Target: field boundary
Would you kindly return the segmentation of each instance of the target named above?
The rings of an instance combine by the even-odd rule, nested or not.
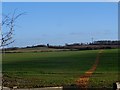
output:
[[[95,62],[91,68],[87,71],[86,71],[84,75],[80,76],[80,77],[76,82],[77,86],[79,86],[81,88],[87,88],[89,83],[89,79],[92,75],[93,73],[96,69],[99,62],[99,58],[101,54],[103,51],[104,50],[100,50],[97,55]]]

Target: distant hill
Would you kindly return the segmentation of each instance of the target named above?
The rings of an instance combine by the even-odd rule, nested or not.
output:
[[[120,43],[120,41],[114,41],[106,40],[102,40],[100,41],[95,41],[91,43],[86,43],[88,44],[84,43],[80,43],[66,44],[63,46],[57,45],[59,46],[53,45],[48,45],[50,44],[45,45],[41,45],[29,46],[21,48],[19,47],[5,48],[3,51],[11,53],[9,52],[48,52],[57,51],[61,51],[76,50],[88,50],[103,49],[107,49],[120,48],[118,47]]]

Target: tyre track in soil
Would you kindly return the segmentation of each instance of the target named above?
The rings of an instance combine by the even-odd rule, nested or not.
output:
[[[100,54],[104,51],[102,50],[101,49],[97,55],[95,62],[91,68],[87,71],[86,71],[84,75],[83,75],[76,81],[76,85],[81,88],[87,89],[89,83],[89,79],[92,75],[93,73],[96,69],[99,62],[99,60]]]

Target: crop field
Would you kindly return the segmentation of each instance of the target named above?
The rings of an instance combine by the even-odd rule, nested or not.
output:
[[[100,61],[95,72],[93,74],[91,78],[90,77],[90,82],[89,86],[92,87],[98,87],[98,88],[102,87],[106,87],[111,88],[113,86],[113,82],[119,81],[118,75],[119,77],[120,73],[118,72],[119,70],[118,65],[119,67],[118,56],[118,50],[116,49],[112,49],[114,50],[104,50],[104,51],[101,56],[100,59]]]
[[[100,50],[87,50],[85,51],[72,51],[46,52],[35,52],[15,53],[9,53],[3,54],[3,85],[6,86],[10,87],[18,85],[17,86],[20,88],[42,87],[51,86],[60,86],[76,84],[76,81],[88,70],[92,67],[96,59],[96,57]],[[116,49],[111,49],[109,50],[104,50],[100,56],[98,65],[96,69],[93,73],[89,80],[89,84],[88,87],[112,87],[113,82],[117,81],[118,79],[118,54],[117,56],[118,50]]]

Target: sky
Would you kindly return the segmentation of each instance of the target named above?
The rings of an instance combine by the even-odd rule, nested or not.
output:
[[[16,8],[16,14],[22,13],[25,12],[26,14],[18,18],[15,24],[16,24],[15,29],[14,36],[15,42],[10,46],[20,46],[18,47],[33,45],[44,44],[59,45],[63,45],[66,43],[79,43],[84,42],[82,43],[91,42],[92,40],[117,40],[118,38],[118,4],[114,2],[87,2],[15,2],[3,2],[2,5],[2,14],[12,14]]]

